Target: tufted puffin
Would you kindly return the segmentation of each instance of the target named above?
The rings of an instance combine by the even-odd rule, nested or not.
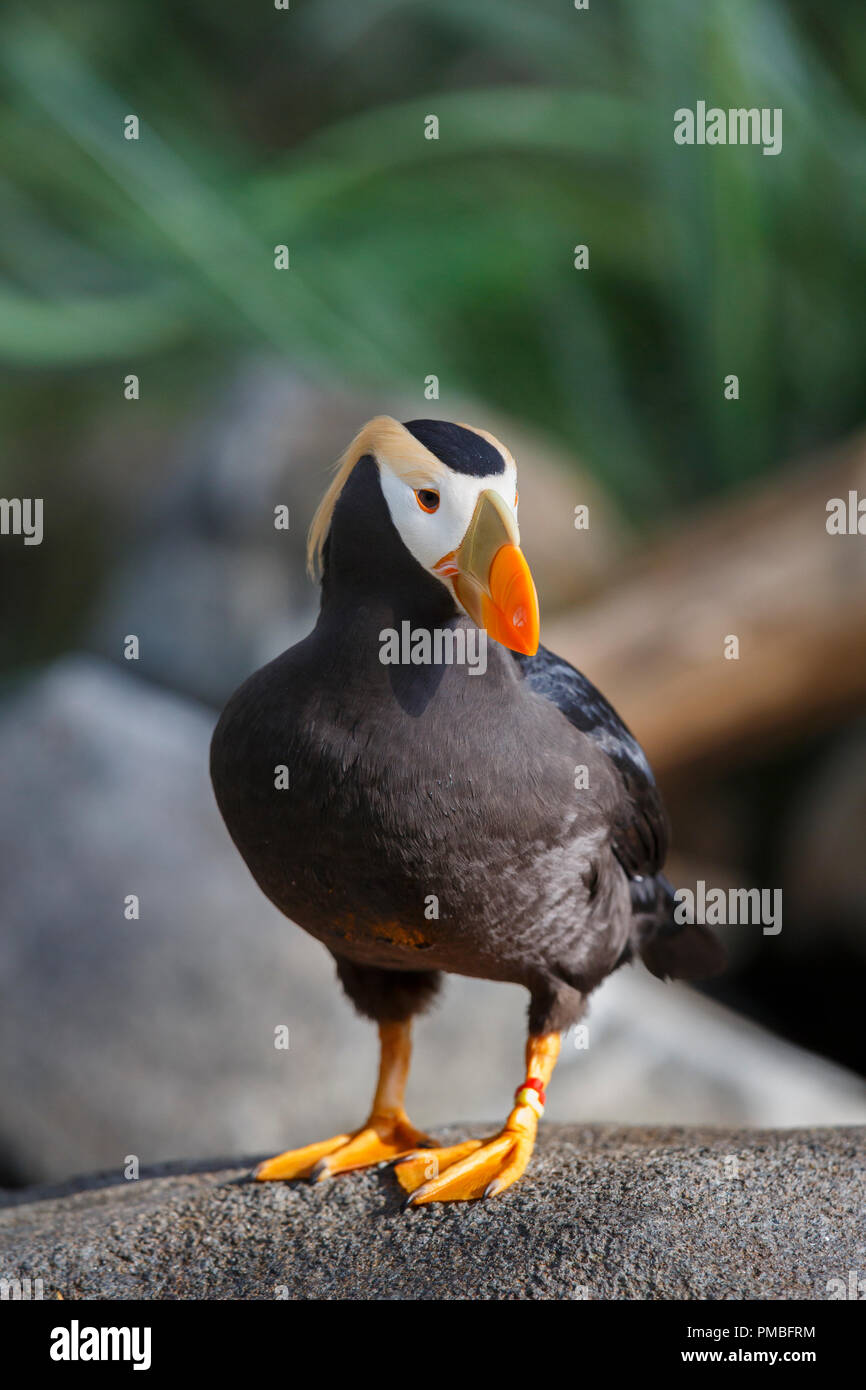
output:
[[[397,421],[384,415],[365,424],[342,457],[310,527],[309,568],[321,572],[321,608],[312,633],[246,680],[229,701],[213,733],[210,776],[229,833],[261,889],[279,909],[332,952],[342,987],[359,1012],[379,1025],[380,1065],[371,1111],[359,1129],[280,1154],[254,1170],[258,1181],[324,1177],[391,1161],[410,1205],[499,1195],[523,1173],[530,1158],[563,1031],[579,1019],[595,986],[636,953],[658,977],[700,978],[722,968],[724,952],[705,926],[675,922],[672,886],[662,874],[668,836],[665,812],[646,756],[612,707],[586,677],[539,644],[539,603],[519,542],[516,464],[509,450],[483,429],[437,420]],[[491,1138],[441,1147],[412,1125],[404,1109],[412,1017],[430,1005],[444,972],[524,985],[529,995],[526,1071],[503,1129]]]

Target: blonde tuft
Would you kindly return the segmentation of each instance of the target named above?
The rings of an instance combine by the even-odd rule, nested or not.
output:
[[[323,551],[331,525],[335,506],[349,476],[360,458],[368,454],[414,485],[421,487],[448,474],[448,467],[415,438],[400,422],[389,416],[378,416],[362,427],[334,466],[334,475],[312,519],[307,540],[307,570],[314,580],[322,571]],[[486,439],[501,452],[506,461],[512,461],[509,451],[487,432],[468,425],[463,425]]]

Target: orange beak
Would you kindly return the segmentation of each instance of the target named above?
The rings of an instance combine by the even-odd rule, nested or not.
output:
[[[493,638],[509,648],[527,655],[534,655],[539,645],[539,614],[537,594],[528,565],[519,547],[519,535],[512,513],[498,493],[486,489],[480,496],[466,533],[454,556],[456,571],[452,581],[456,595],[472,619]]]

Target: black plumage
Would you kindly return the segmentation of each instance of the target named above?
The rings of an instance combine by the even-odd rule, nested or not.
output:
[[[495,477],[505,471],[505,462],[502,456],[491,442],[465,426],[450,422],[438,420],[420,419],[406,422],[405,427],[407,431],[454,471],[477,477]]]
[[[638,951],[656,974],[682,976],[710,973],[721,964],[720,947],[704,928],[674,924],[670,886],[661,873],[669,839],[665,814],[647,758],[613,709],[583,675],[542,647],[525,657],[491,640],[483,676],[460,665],[383,665],[379,658],[382,629],[469,626],[444,583],[422,568],[401,540],[383,496],[376,460],[369,453],[355,464],[336,502],[325,548],[321,611],[313,633],[248,679],[229,701],[214,733],[210,766],[217,800],[230,833],[261,889],[293,921],[324,943],[335,958],[343,987],[360,1011],[382,1024],[405,1022],[431,1001],[443,971],[518,983],[530,992],[529,1033],[546,1036],[578,1020],[590,993],[611,971]],[[460,441],[454,434],[415,422],[408,429],[444,461]],[[289,788],[275,786],[279,767],[288,768]],[[576,789],[575,772],[585,767],[589,786]],[[480,467],[490,446],[482,441]]]
[[[592,738],[619,771],[622,798],[611,823],[611,846],[615,857],[628,878],[633,921],[631,936],[623,960],[630,959],[635,947],[651,972],[660,978],[700,979],[718,973],[724,966],[725,954],[715,936],[700,924],[680,924],[674,919],[675,903],[673,887],[661,871],[668,853],[669,823],[649,762],[636,739],[604,696],[582,673],[541,645],[534,657],[511,653],[521,667],[531,688],[553,703],[575,727]]]

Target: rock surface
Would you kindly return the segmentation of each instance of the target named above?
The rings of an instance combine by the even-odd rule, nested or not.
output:
[[[323,1184],[256,1184],[246,1180],[246,1169],[213,1165],[204,1170],[145,1175],[136,1181],[90,1178],[58,1194],[34,1191],[18,1194],[0,1215],[0,1262],[3,1278],[42,1278],[45,1298],[336,1299],[827,1299],[835,1281],[866,1268],[866,1234],[861,1223],[866,1129],[782,1131],[545,1126],[531,1169],[521,1182],[495,1201],[401,1210],[402,1191],[388,1169],[344,1175]]]
[[[0,710],[0,961],[5,991],[0,1017],[0,1183],[55,1181],[98,1168],[120,1169],[129,1154],[145,1165],[211,1153],[273,1152],[343,1130],[361,1120],[371,1094],[377,1055],[375,1029],[355,1016],[341,993],[328,952],[278,914],[254,885],[219,819],[206,773],[212,712],[148,684],[132,669],[70,658],[50,669]],[[638,967],[616,973],[592,998],[587,1035],[566,1037],[547,1112],[549,1120],[746,1125],[845,1124],[866,1122],[864,1081],[777,1038],[685,988],[662,984]],[[526,994],[516,987],[451,977],[436,1010],[419,1022],[408,1096],[410,1115],[421,1126],[504,1117],[523,1066]],[[123,900],[132,893],[140,898],[139,920],[126,920]],[[289,1029],[289,1050],[276,1050],[274,1029]]]

